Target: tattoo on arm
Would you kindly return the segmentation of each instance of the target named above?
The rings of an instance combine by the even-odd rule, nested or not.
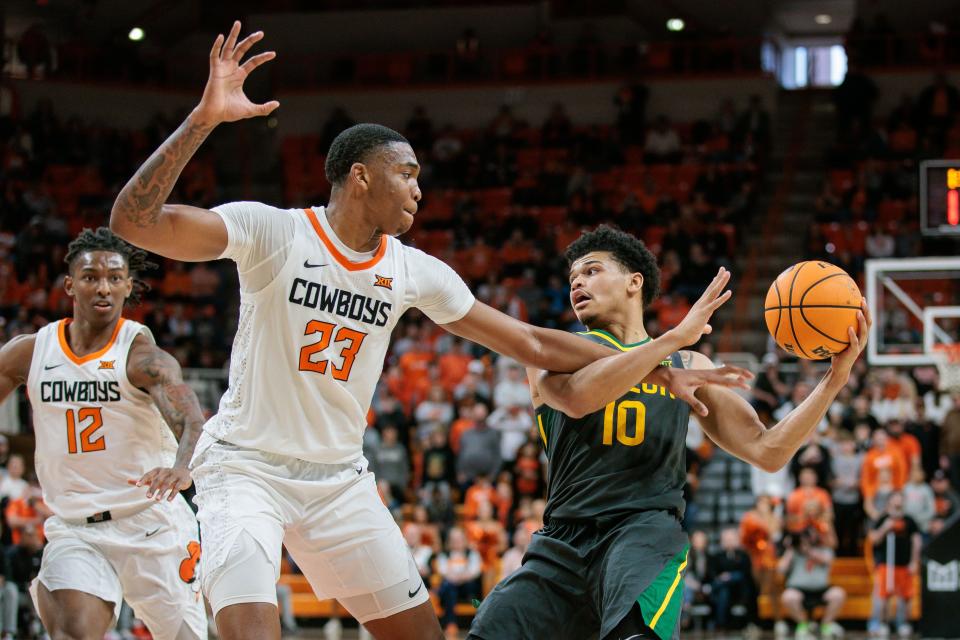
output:
[[[197,396],[191,387],[183,381],[179,365],[172,356],[153,346],[149,352],[135,365],[146,382],[146,387],[164,419],[179,441],[179,444],[175,466],[187,466],[201,432],[204,420]]]
[[[127,183],[118,196],[114,205],[114,213],[124,220],[141,228],[146,228],[155,225],[159,219],[162,207],[172,190],[184,167],[214,127],[195,124],[189,117],[148,159]]]

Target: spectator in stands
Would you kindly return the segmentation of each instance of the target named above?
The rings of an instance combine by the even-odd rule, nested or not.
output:
[[[921,134],[930,135],[941,138],[949,131],[960,108],[960,94],[955,87],[948,83],[945,73],[941,71],[934,76],[933,83],[922,91],[918,97],[916,107],[917,121]]]
[[[452,402],[448,399],[446,391],[439,383],[435,383],[430,386],[426,398],[418,404],[414,413],[417,424],[417,437],[420,442],[427,442],[429,434],[438,429],[448,429],[454,418],[454,408]]]
[[[818,432],[813,432],[791,461],[790,466],[791,472],[798,484],[800,471],[805,468],[812,468],[816,474],[816,485],[822,488],[829,488],[832,475],[832,456],[829,449],[823,442]],[[826,432],[826,424],[821,421],[821,426]]]
[[[14,454],[10,456],[6,466],[6,473],[0,481],[0,498],[7,498],[12,501],[22,498],[28,489],[28,483],[24,478],[26,468],[23,456],[19,454]]]
[[[523,557],[530,542],[531,536],[530,532],[524,527],[520,526],[515,529],[512,540],[513,546],[506,551],[501,559],[500,572],[500,580],[504,579],[521,567]]]
[[[438,531],[446,531],[455,523],[456,515],[451,493],[443,491],[441,487],[434,485],[426,497],[425,504],[415,506],[414,511],[415,515],[421,512],[426,516],[422,521],[418,520],[421,524],[427,523]]]
[[[841,430],[837,437],[836,453],[832,457],[832,499],[834,507],[834,515],[838,537],[838,556],[858,556],[863,524],[863,514],[860,490],[860,482],[863,454],[856,451],[856,443],[849,431]]]
[[[880,469],[888,469],[890,473],[890,481],[894,489],[898,490],[902,488],[907,478],[907,470],[899,450],[890,443],[890,439],[886,431],[878,428],[872,435],[870,448],[867,452],[863,462],[861,473],[861,492],[866,506],[866,502],[873,499],[878,488]]]
[[[876,417],[871,413],[871,409],[870,400],[862,394],[854,398],[850,405],[844,418],[843,425],[847,430],[854,431],[857,424],[864,422],[868,424],[870,433],[881,425]]]
[[[813,467],[803,467],[799,474],[799,485],[788,497],[786,510],[787,514],[786,519],[787,530],[798,533],[814,524],[808,520],[810,511],[809,503],[814,503],[820,508],[818,512],[827,512],[832,513],[833,506],[829,493],[817,485],[817,473]]]
[[[960,497],[950,485],[949,478],[943,470],[936,470],[931,479],[931,486],[934,496],[935,513],[929,528],[931,535],[936,535],[942,530],[944,522],[960,511]]]
[[[473,484],[464,492],[463,515],[464,520],[471,520],[477,518],[480,510],[480,507],[483,503],[496,504],[498,498],[496,490],[487,474],[480,474],[475,477]]]
[[[708,572],[711,588],[710,594],[714,605],[715,622],[718,628],[728,631],[733,607],[739,605],[745,607],[748,624],[756,624],[757,593],[753,578],[750,558],[740,545],[739,529],[729,528],[721,531],[720,550],[710,555],[708,565]]]
[[[399,500],[403,501],[409,480],[410,465],[406,449],[398,440],[397,428],[388,425],[383,431],[381,443],[376,454],[377,468],[377,473],[379,480],[386,481],[390,486],[392,495]]]
[[[518,449],[527,441],[528,435],[534,424],[529,411],[524,408],[529,405],[529,399],[522,405],[512,403],[498,408],[486,420],[490,428],[500,432],[501,457],[503,462],[512,463],[516,458]]]
[[[886,506],[890,498],[897,490],[893,483],[893,475],[891,469],[887,468],[880,468],[878,471],[876,488],[873,495],[864,498],[864,510],[869,520],[872,522],[876,521],[885,512]]]
[[[926,534],[929,530],[930,522],[933,518],[936,510],[934,493],[932,488],[925,480],[925,474],[921,465],[914,465],[911,470],[909,482],[903,487],[904,512],[915,521],[922,534]]]
[[[27,528],[36,528],[42,537],[42,525],[52,513],[43,500],[41,487],[34,477],[30,482],[19,498],[11,499],[7,504],[5,511],[6,520],[11,530],[11,537],[13,544],[20,544],[23,532]]]
[[[821,621],[820,637],[824,639],[837,639],[843,637],[843,629],[835,622],[846,598],[846,592],[839,586],[830,586],[830,573],[834,557],[834,551],[822,541],[819,531],[812,527],[785,539],[785,551],[779,562],[778,569],[785,577],[786,588],[781,597],[782,604],[797,626],[796,640],[812,640],[813,636],[808,628],[809,612],[819,605],[825,606]]]
[[[457,479],[462,488],[468,487],[481,474],[488,479],[495,476],[502,464],[500,441],[501,436],[499,432],[490,429],[485,420],[477,423],[475,427],[462,434],[460,441],[460,450],[457,460]]]
[[[710,588],[708,538],[706,533],[701,530],[695,530],[690,535],[690,548],[688,552],[687,565],[684,581],[684,599],[683,614],[685,619],[689,620],[692,607],[698,604],[709,604]]]
[[[449,531],[446,548],[437,558],[437,570],[442,579],[438,595],[443,611],[441,622],[446,631],[448,637],[456,637],[458,632],[455,608],[456,604],[480,596],[480,579],[482,568],[481,557],[475,549],[469,546],[463,530],[455,526]]]
[[[758,414],[762,412],[769,415],[786,400],[790,388],[780,379],[779,370],[779,358],[776,353],[770,352],[763,356],[762,363],[762,369],[756,378],[752,392],[753,396],[751,402]]]
[[[781,536],[783,525],[782,519],[776,510],[770,495],[761,495],[756,498],[755,507],[743,515],[740,525],[741,544],[751,558],[754,579],[761,593],[772,593],[775,588],[776,548]]]
[[[876,225],[871,230],[865,241],[865,250],[867,258],[884,258],[893,257],[896,249],[894,238],[890,235],[880,226]]]
[[[417,523],[408,523],[404,528],[404,536],[419,573],[425,584],[429,585],[431,581],[432,569],[432,563],[434,555],[432,547],[423,543],[423,530]]]
[[[648,131],[644,147],[644,161],[649,164],[664,163],[674,163],[679,162],[682,149],[680,137],[675,130],[671,127],[670,122],[666,115],[658,115],[653,128]]]
[[[920,443],[915,436],[905,431],[905,422],[897,417],[887,422],[885,429],[889,437],[891,446],[896,446],[900,452],[905,465],[907,478],[911,477],[912,471],[915,467],[922,467],[922,462],[921,457],[922,453]]]
[[[31,620],[39,620],[28,590],[29,586],[39,573],[42,559],[44,542],[41,534],[37,527],[23,529],[21,542],[4,549],[3,618],[3,633],[15,638],[18,633],[18,612],[21,605],[29,609]]]
[[[448,495],[451,487],[456,481],[456,458],[447,441],[447,435],[445,429],[438,429],[430,434],[427,449],[423,452],[422,475],[423,490],[427,496],[435,486]]]
[[[486,500],[478,502],[476,519],[466,521],[463,526],[467,538],[481,556],[484,571],[494,569],[499,556],[507,549],[507,536],[504,528],[500,521],[495,518],[493,501]]]
[[[543,466],[540,461],[538,446],[534,443],[527,442],[520,447],[513,469],[515,492],[517,496],[535,498],[543,495],[544,489]]]
[[[875,568],[872,612],[868,627],[871,636],[886,636],[883,631],[887,624],[885,615],[887,600],[892,596],[897,597],[896,629],[899,635],[905,638],[910,637],[912,630],[908,622],[909,604],[914,594],[914,582],[919,570],[921,539],[920,531],[914,520],[904,513],[903,494],[896,492],[889,499],[884,513],[868,533],[868,540],[873,547]]]
[[[493,398],[495,407],[518,406],[526,406],[530,404],[530,392],[526,380],[523,367],[509,359],[503,369],[503,376],[494,388]]]

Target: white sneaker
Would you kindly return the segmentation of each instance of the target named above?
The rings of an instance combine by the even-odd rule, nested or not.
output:
[[[821,633],[822,640],[839,640],[843,638],[844,634],[844,630],[840,625],[835,622],[833,622],[823,626]]]
[[[907,639],[911,638],[913,633],[912,627],[909,623],[905,623],[898,626],[897,630],[897,634],[899,638],[903,639]]]
[[[777,639],[780,640],[787,638],[789,635],[789,626],[784,620],[780,620],[775,623],[774,628],[774,634]]]
[[[331,618],[323,627],[323,632],[325,640],[341,640],[342,634],[342,626],[338,618]]]

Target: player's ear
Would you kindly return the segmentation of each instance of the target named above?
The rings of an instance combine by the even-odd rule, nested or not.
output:
[[[644,281],[643,274],[636,272],[631,274],[631,278],[629,288],[631,292],[637,293],[641,292]]]
[[[71,275],[66,275],[64,278],[63,286],[66,293],[69,297],[74,297],[74,281]]]
[[[351,167],[349,175],[349,179],[358,187],[364,190],[369,189],[370,181],[370,176],[369,169],[364,163],[354,163]]]

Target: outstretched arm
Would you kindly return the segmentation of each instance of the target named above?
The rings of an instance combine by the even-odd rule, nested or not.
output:
[[[680,324],[660,337],[628,351],[595,361],[572,373],[560,373],[553,371],[528,372],[534,392],[548,405],[576,419],[599,410],[622,396],[644,379],[675,351],[698,341],[702,335],[712,332],[709,320],[713,312],[729,299],[731,292],[723,290],[730,278],[729,272],[721,268],[714,279]],[[698,402],[694,409],[706,409]]]
[[[717,445],[736,456],[762,469],[773,472],[783,467],[807,439],[821,421],[837,395],[846,384],[852,367],[865,346],[871,321],[865,301],[859,314],[859,334],[849,327],[848,334],[850,345],[842,352],[833,358],[831,367],[814,390],[805,400],[773,427],[766,429],[750,403],[728,389],[707,384],[697,391],[697,395],[711,411],[708,416],[697,416],[704,431]],[[696,368],[712,368],[712,364],[704,355],[693,352],[683,352],[683,356]]]
[[[179,441],[179,445],[174,466],[170,468],[158,468],[151,470],[138,480],[128,481],[138,486],[147,485],[147,495],[160,500],[168,492],[167,500],[173,500],[178,492],[189,487],[191,482],[188,466],[201,433],[204,420],[197,396],[190,386],[183,381],[181,367],[172,356],[142,337],[138,337],[130,351],[127,370],[129,379],[132,384],[148,392],[168,425]]]
[[[243,93],[243,84],[247,76],[258,66],[275,57],[275,52],[265,52],[252,57],[242,64],[241,60],[253,45],[263,37],[262,31],[254,33],[238,43],[241,23],[235,22],[225,42],[223,34],[218,36],[210,53],[208,80],[201,101],[182,124],[143,164],[120,192],[111,211],[110,226],[113,231],[131,243],[164,256],[180,260],[195,261],[211,260],[219,257],[227,247],[227,229],[217,214],[209,210],[185,205],[166,204],[166,201],[183,169],[212,130],[220,123],[267,115],[280,105],[275,101],[255,105]]]
[[[4,400],[19,386],[26,383],[32,360],[33,350],[35,342],[35,334],[15,336],[0,348],[0,403]]]

